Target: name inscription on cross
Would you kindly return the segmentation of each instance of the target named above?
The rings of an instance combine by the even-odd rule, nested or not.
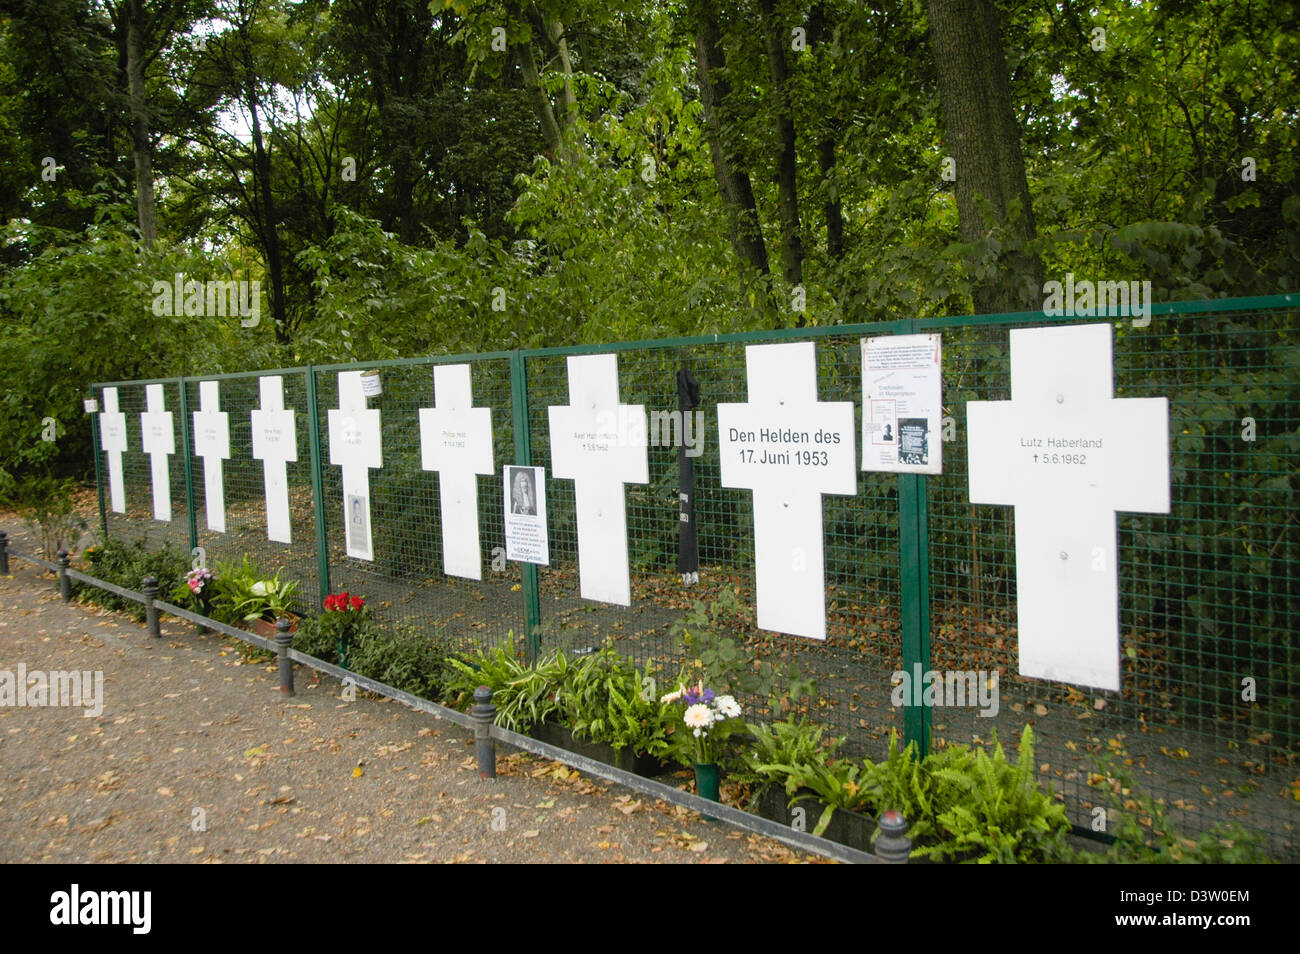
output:
[[[471,369],[468,364],[436,365],[433,372],[435,388],[435,407],[419,409],[422,468],[438,472],[444,570],[447,574],[475,580],[482,580],[477,487],[477,474],[490,475],[494,472],[490,407],[472,407]]]
[[[291,543],[291,524],[287,480],[287,463],[298,461],[294,410],[284,408],[283,379],[280,375],[267,375],[258,378],[260,407],[251,411],[252,456],[263,461],[267,532],[268,540]]]
[[[630,605],[630,577],[628,569],[625,483],[648,483],[648,443],[644,405],[620,405],[617,358],[614,354],[567,357],[570,405],[548,407],[553,477],[574,480],[579,559],[581,597],[619,605]]]
[[[104,409],[99,416],[101,447],[107,456],[110,490],[110,506],[114,512],[125,513],[124,477],[122,456],[127,449],[126,415],[119,410],[118,389],[114,387],[103,388]]]
[[[815,345],[811,342],[746,346],[749,402],[717,405],[722,486],[753,490],[757,624],[764,629],[819,639],[826,637],[822,495],[855,495],[857,484],[853,402],[819,402]]]
[[[169,465],[168,457],[175,452],[175,441],[172,412],[166,411],[164,388],[163,384],[148,384],[146,388],[146,411],[141,414],[142,442],[143,451],[150,456],[154,518],[161,521],[171,521],[171,503]]]
[[[1113,398],[1112,325],[1092,324],[1054,328],[1016,329],[1010,332],[1011,401],[967,403],[969,490],[971,502],[1014,506],[1020,674],[1111,690],[1120,689],[1116,511],[1167,513],[1170,508],[1168,405],[1167,398]]]
[[[331,464],[341,467],[346,548],[346,555],[362,559],[373,560],[368,471],[382,467],[382,438],[380,410],[367,408],[360,371],[338,373],[339,408],[327,411]]]
[[[195,453],[204,460],[205,502],[208,529],[224,533],[226,529],[223,484],[223,461],[230,458],[228,414],[220,411],[219,381],[201,381],[199,385],[200,391],[200,410],[193,412]]]

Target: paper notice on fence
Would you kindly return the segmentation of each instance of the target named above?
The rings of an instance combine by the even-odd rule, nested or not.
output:
[[[941,474],[942,426],[941,340],[939,333],[862,338],[863,413],[862,418],[863,470]]]
[[[507,560],[549,565],[549,553],[544,468],[506,465],[504,469],[505,493],[505,535]]]

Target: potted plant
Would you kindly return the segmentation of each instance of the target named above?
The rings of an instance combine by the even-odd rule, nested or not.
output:
[[[715,801],[719,801],[720,772],[719,759],[725,739],[735,732],[744,730],[745,724],[740,720],[741,708],[732,695],[717,694],[701,682],[690,688],[683,687],[662,697],[661,705],[685,705],[680,718],[685,731],[676,733],[682,742],[677,746],[677,758],[694,769],[698,792],[701,796]]]
[[[273,638],[275,634],[275,621],[283,615],[291,620],[290,632],[296,630],[297,618],[289,609],[298,587],[297,581],[281,581],[279,570],[269,579],[263,577],[245,556],[239,567],[219,567],[220,591],[216,601],[218,613],[233,621],[243,622],[252,631],[266,638]]]
[[[323,602],[324,612],[319,621],[322,635],[335,645],[339,667],[347,668],[348,648],[369,622],[369,610],[365,608],[365,599],[343,592],[326,596]]]

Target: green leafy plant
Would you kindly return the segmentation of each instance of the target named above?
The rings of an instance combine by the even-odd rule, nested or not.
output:
[[[711,603],[697,601],[685,616],[670,626],[669,636],[679,640],[685,652],[695,660],[694,668],[684,676],[684,681],[701,681],[708,685],[726,688],[733,696],[744,699],[757,699],[767,704],[774,713],[786,710],[799,700],[816,693],[815,681],[805,676],[800,668],[792,664],[784,667],[777,666],[764,659],[755,661],[753,652],[748,650],[736,639],[725,633],[741,631],[745,627],[744,610],[730,586],[722,586]]]
[[[444,688],[449,647],[443,630],[428,632],[411,624],[399,623],[391,628],[383,627],[367,617],[356,629],[348,653],[348,666],[356,673],[370,677],[395,688],[429,700],[437,699]]]
[[[512,631],[507,642],[490,651],[479,650],[462,658],[452,657],[447,660],[450,671],[446,691],[458,704],[468,705],[477,686],[487,686],[493,693],[493,702],[497,707],[496,724],[512,731],[526,732],[559,714],[562,710],[556,694],[566,677],[570,664],[567,654],[553,651],[529,666],[515,653]]]
[[[823,765],[831,758],[844,739],[840,738],[824,739],[824,728],[802,718],[780,721],[769,724],[748,723],[750,744],[743,753],[743,765],[732,777],[764,785],[776,785],[784,789],[787,775],[786,767]]]
[[[1034,771],[1032,729],[1027,724],[1022,733],[1018,762],[1009,761],[996,737],[992,754],[978,748],[959,764],[935,764],[930,771],[937,788],[933,804],[936,844],[921,846],[914,855],[933,859],[1007,863],[1043,860],[1057,851],[1069,828],[1064,805],[1039,789]]]
[[[212,606],[226,618],[222,621],[248,623],[260,619],[273,623],[278,617],[290,615],[293,597],[299,586],[298,581],[281,581],[279,569],[271,578],[266,578],[244,554],[240,564],[218,563],[216,573],[218,583]]]
[[[157,580],[160,593],[170,593],[182,584],[190,567],[188,557],[167,544],[153,551],[147,549],[144,538],[129,543],[113,540],[104,541],[86,549],[83,553],[89,575],[132,590],[140,590],[144,577],[152,576]],[[92,585],[74,582],[74,590],[79,599],[123,612],[137,621],[143,621],[145,617],[143,605]]]
[[[626,657],[607,645],[596,653],[581,658],[568,668],[566,680],[557,690],[562,720],[577,737],[607,744],[617,751],[625,749],[658,757],[665,756],[671,747],[675,721],[660,704],[655,691],[657,670],[651,662],[641,671]]]

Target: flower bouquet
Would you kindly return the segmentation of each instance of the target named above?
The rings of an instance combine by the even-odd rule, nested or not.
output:
[[[681,718],[686,731],[676,734],[682,740],[677,753],[679,760],[695,769],[698,793],[717,802],[719,795],[719,781],[718,759],[725,741],[733,732],[745,730],[745,724],[740,720],[741,708],[732,695],[716,693],[699,682],[693,687],[680,687],[677,691],[664,695],[660,700],[663,705],[684,705]]]
[[[215,589],[215,575],[206,568],[196,568],[187,573],[184,581],[175,588],[170,595],[171,601],[200,615],[211,616],[212,595]],[[198,625],[198,632],[208,632],[207,626]]]
[[[338,664],[346,669],[348,649],[354,638],[358,636],[369,620],[369,612],[365,607],[364,599],[344,591],[326,597],[323,601],[324,612],[320,619],[321,632],[328,638],[332,638],[336,646]]]

